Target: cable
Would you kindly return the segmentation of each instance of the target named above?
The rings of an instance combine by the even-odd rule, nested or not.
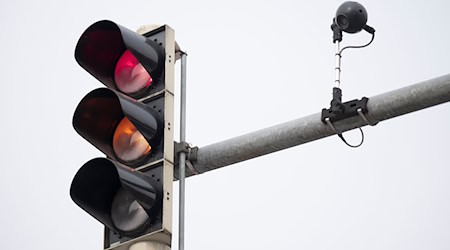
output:
[[[363,130],[359,127],[359,129],[361,133],[361,140],[359,144],[357,145],[352,145],[347,142],[343,136],[342,133],[339,133],[338,135],[346,145],[350,146],[348,147],[356,148],[362,145],[364,141],[364,134]]]
[[[339,55],[341,55],[341,54],[345,49],[352,48],[362,48],[366,47],[372,43],[374,39],[375,35],[375,33],[372,33],[372,37],[371,39],[367,44],[359,46],[347,46],[343,48],[339,51]]]

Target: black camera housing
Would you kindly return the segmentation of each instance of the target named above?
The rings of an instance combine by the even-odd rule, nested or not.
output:
[[[348,33],[356,33],[361,31],[366,25],[368,18],[367,12],[365,8],[361,4],[357,2],[347,1],[340,5],[336,12],[336,15],[334,21],[341,31],[344,31]]]

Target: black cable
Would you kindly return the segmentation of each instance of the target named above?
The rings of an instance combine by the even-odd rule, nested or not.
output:
[[[368,46],[373,42],[375,35],[375,33],[370,33],[372,34],[372,38],[371,39],[367,44],[359,46],[347,46],[343,48],[339,51],[339,54],[340,56],[343,51],[344,50],[350,48],[363,48]]]
[[[350,146],[348,147],[356,148],[362,145],[364,141],[364,135],[363,131],[359,126],[359,129],[361,133],[361,142],[357,145],[352,145],[347,142],[343,136],[342,133],[338,134],[338,135],[346,145]]]

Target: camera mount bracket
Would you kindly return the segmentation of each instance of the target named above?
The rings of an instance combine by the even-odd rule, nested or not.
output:
[[[369,99],[363,96],[360,100],[356,99],[342,103],[342,91],[340,88],[341,81],[340,77],[341,73],[341,65],[342,53],[345,49],[352,48],[363,48],[371,44],[374,39],[375,33],[375,29],[366,24],[367,22],[367,12],[361,4],[349,1],[343,3],[338,9],[335,16],[332,21],[331,29],[333,33],[333,41],[336,45],[336,49],[335,58],[336,62],[335,71],[335,83],[337,86],[333,88],[333,98],[328,109],[322,109],[321,120],[324,124],[328,124],[337,135],[342,139],[344,143],[351,147],[359,147],[364,142],[364,134],[361,128],[359,127],[362,136],[360,144],[356,145],[352,145],[346,142],[341,132],[337,131],[333,123],[334,122],[358,115],[363,119],[365,123],[372,126],[377,124],[369,121],[366,116],[368,112],[367,103]],[[352,46],[347,46],[341,49],[340,44],[342,41],[342,32],[346,32],[352,34],[360,32],[363,29],[372,35],[371,39],[366,45]]]
[[[324,108],[322,111],[321,119],[323,123],[326,123],[326,119],[328,118],[330,122],[333,122],[357,115],[358,115],[358,109],[364,116],[368,111],[367,106],[368,98],[364,97],[360,100],[353,100],[342,103],[342,90],[337,87],[333,87],[333,98],[329,109]]]
[[[359,115],[366,124],[373,126],[377,124],[370,121],[366,116],[368,112],[367,103],[370,98],[364,97],[360,100],[353,100],[342,103],[342,92],[340,88],[336,87],[333,90],[333,98],[330,105],[330,109],[322,108],[321,120],[324,124],[328,124],[328,125],[341,139],[344,143],[350,147],[355,148],[361,146],[364,141],[364,134],[360,126],[359,128],[361,135],[361,142],[357,145],[352,145],[347,142],[343,136],[342,133],[337,130],[333,124],[334,122],[358,115]]]

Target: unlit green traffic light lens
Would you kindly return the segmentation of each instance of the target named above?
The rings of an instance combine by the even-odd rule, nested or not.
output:
[[[136,93],[151,85],[152,83],[152,78],[145,68],[143,66],[129,50],[126,50],[117,62],[114,74],[115,83],[117,88],[122,92],[126,94],[131,94]]]
[[[112,221],[116,228],[124,232],[131,232],[136,230],[140,228],[148,221],[149,217],[144,209],[124,188],[120,188],[116,194],[113,200],[111,208],[111,215]]]

